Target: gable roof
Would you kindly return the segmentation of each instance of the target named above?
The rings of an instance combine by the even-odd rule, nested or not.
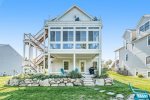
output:
[[[137,30],[135,29],[126,29],[123,35],[123,38],[125,38],[125,35],[128,33],[126,32],[132,32]],[[131,34],[132,34],[133,33],[131,33]]]
[[[91,19],[92,19],[94,18],[79,8],[78,6],[74,5],[73,6],[60,16],[59,16],[55,18],[53,18],[53,21],[59,20],[61,18],[73,9],[75,8],[82,12],[82,13]]]
[[[145,16],[144,14],[138,23],[136,27],[138,27],[142,21],[146,18],[150,18],[150,14],[145,14]]]

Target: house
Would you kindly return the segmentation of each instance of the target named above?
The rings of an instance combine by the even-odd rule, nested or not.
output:
[[[18,74],[22,72],[22,63],[23,59],[21,55],[13,49],[10,45],[0,44],[0,76],[7,75],[14,75]]]
[[[102,24],[101,20],[96,17],[91,16],[82,10],[78,7],[74,5],[64,13],[60,16],[45,21],[44,26],[39,32],[34,35],[30,33],[25,33],[24,36],[24,72],[27,73],[38,73],[55,74],[59,74],[62,72],[59,70],[63,69],[67,72],[77,69],[80,73],[87,74],[89,73],[89,68],[93,66],[97,68],[97,71],[100,76],[101,72],[101,36]]]
[[[135,29],[127,29],[124,33],[123,37],[124,41],[124,46],[120,48],[115,51],[116,53],[116,60],[119,59],[119,69],[122,70],[126,70],[128,74],[128,75],[132,75],[137,76],[135,75],[141,74],[145,76],[146,77],[150,77],[150,15],[144,15],[140,20],[137,25]]]

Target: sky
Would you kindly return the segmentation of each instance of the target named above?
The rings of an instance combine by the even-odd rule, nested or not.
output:
[[[110,59],[114,59],[115,55],[114,50],[122,46],[123,45],[123,41],[122,37],[126,29],[130,29],[135,28],[139,21],[141,17],[145,14],[150,14],[150,0],[0,0],[0,44],[8,44],[10,45],[17,51],[22,55],[23,55],[23,34],[26,33],[30,33],[35,34],[42,28],[44,24],[44,20],[57,16],[62,14],[72,6],[75,5],[79,6],[82,10],[86,12],[90,15],[95,16],[102,19],[103,24],[102,35],[102,58],[105,60]]]

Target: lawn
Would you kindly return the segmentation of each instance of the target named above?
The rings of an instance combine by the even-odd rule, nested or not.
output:
[[[3,100],[110,100],[111,97],[113,97],[113,96],[109,96],[105,93],[108,92],[112,92],[117,93],[115,94],[121,93],[125,96],[128,96],[130,93],[130,89],[129,91],[128,85],[115,81],[115,84],[112,86],[105,86],[99,87],[101,86],[91,87],[56,87],[13,87],[5,86],[5,81],[9,79],[9,77],[0,77],[0,99]],[[99,92],[99,90],[94,90],[96,89],[94,88],[98,89],[97,88],[101,90],[106,90],[106,92],[102,93]]]
[[[118,81],[126,84],[130,83],[135,87],[145,90],[149,91],[150,93],[150,79],[140,78],[132,76],[126,76],[118,74],[115,72],[109,71],[108,73],[110,77]]]

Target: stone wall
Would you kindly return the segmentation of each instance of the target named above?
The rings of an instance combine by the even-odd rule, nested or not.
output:
[[[10,79],[7,83],[7,85],[12,86],[79,86],[83,85],[83,80],[80,78],[75,79],[67,78],[54,78],[56,79],[52,78],[48,78],[50,79],[41,80],[37,79],[27,79],[23,80],[15,79]]]

